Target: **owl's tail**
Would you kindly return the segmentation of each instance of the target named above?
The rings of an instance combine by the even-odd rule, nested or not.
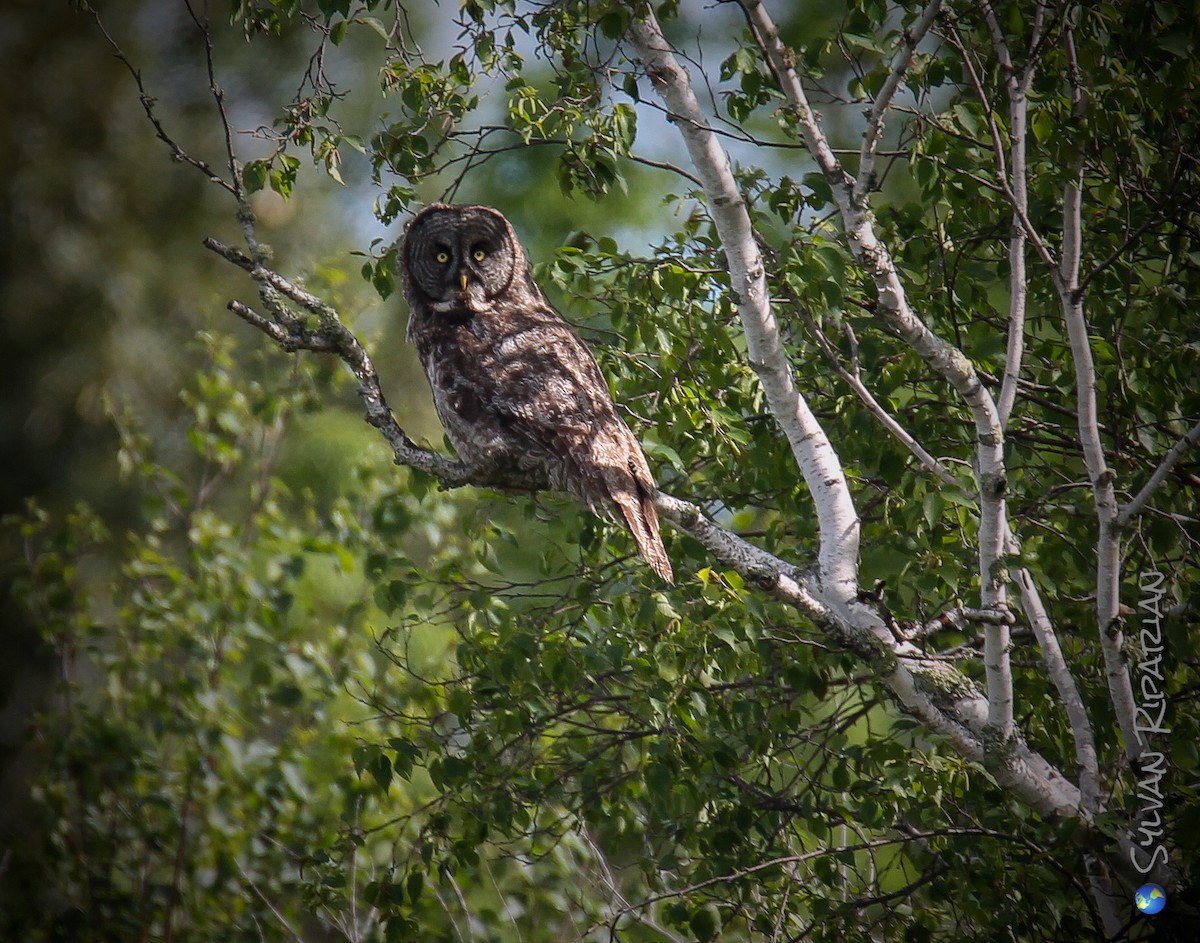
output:
[[[658,516],[653,500],[653,491],[645,486],[637,474],[638,469],[630,468],[632,489],[614,489],[613,501],[636,543],[641,554],[654,571],[667,583],[673,584],[673,570],[662,541]]]

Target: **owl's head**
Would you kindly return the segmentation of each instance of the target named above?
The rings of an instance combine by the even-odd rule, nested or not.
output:
[[[422,301],[433,306],[434,311],[483,310],[488,302],[509,288],[517,272],[526,268],[524,257],[512,227],[501,213],[489,207],[478,205],[451,205],[434,203],[424,208],[409,224],[399,254],[401,272],[411,301]]]

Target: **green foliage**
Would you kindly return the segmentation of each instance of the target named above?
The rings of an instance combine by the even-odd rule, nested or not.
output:
[[[20,536],[28,566],[15,588],[60,660],[60,680],[53,704],[36,723],[40,767],[32,798],[45,830],[41,844],[20,849],[16,872],[42,875],[22,907],[6,899],[3,935],[16,939],[112,940],[118,938],[291,939],[286,922],[303,920],[308,899],[332,926],[360,918],[312,875],[373,873],[376,864],[359,838],[379,812],[368,782],[345,760],[372,725],[356,691],[382,669],[366,626],[369,592],[358,561],[376,538],[357,508],[340,499],[320,513],[309,495],[293,494],[273,472],[274,455],[312,376],[303,372],[289,388],[267,389],[235,373],[228,338],[203,339],[210,365],[182,395],[191,417],[188,441],[192,454],[173,469],[154,454],[154,444],[127,412],[113,416],[121,435],[121,470],[143,496],[143,513],[135,529],[113,536],[85,506],[59,525],[37,508],[5,523]],[[377,481],[362,484],[359,500],[382,500]]]

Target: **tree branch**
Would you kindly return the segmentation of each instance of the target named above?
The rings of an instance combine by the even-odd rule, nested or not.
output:
[[[1080,789],[1082,806],[1094,815],[1100,812],[1098,757],[1090,721],[1077,686],[1064,657],[1052,624],[1042,602],[1036,583],[1028,569],[1021,567],[1016,570],[1015,577],[1027,621],[1038,642],[1047,671],[1058,692],[1071,726],[1077,761],[1080,765]]]
[[[858,205],[865,205],[867,197],[874,185],[874,172],[877,149],[882,139],[884,119],[912,60],[916,48],[934,24],[941,9],[941,0],[931,0],[913,26],[905,31],[900,49],[894,57],[890,71],[867,115],[867,121],[863,132],[858,171],[854,184],[852,200]]]
[[[855,198],[855,185],[836,159],[793,66],[795,57],[783,44],[761,0],[738,0],[747,18],[750,28],[797,120],[800,133],[825,176],[839,211],[852,253],[876,287],[878,299],[877,312],[899,336],[951,385],[971,410],[975,428],[975,468],[979,489],[979,569],[981,585],[980,608],[999,608],[1005,604],[1004,537],[1007,529],[1004,495],[1007,481],[1003,451],[1003,429],[996,406],[969,359],[957,348],[930,330],[910,307],[905,289],[889,252],[877,237],[871,214]],[[1002,743],[1013,735],[1013,697],[1007,625],[998,625],[987,629],[985,652],[989,721]]]
[[[1026,264],[1026,246],[1028,235],[1023,221],[1028,219],[1027,139],[1028,131],[1028,95],[1036,70],[1036,61],[1032,51],[1024,69],[1018,73],[994,10],[988,0],[982,0],[981,5],[1004,74],[1009,103],[1010,172],[1004,189],[1013,206],[1009,251],[1010,275],[1010,303],[1005,365],[997,409],[1006,428],[1015,402],[1024,353],[1024,333],[1028,287]],[[1045,10],[1045,3],[1038,3],[1030,49],[1039,45]],[[998,128],[989,108],[989,124],[995,140],[999,141]],[[1003,150],[997,149],[997,166],[1003,180]],[[961,57],[967,62],[966,51],[958,43]],[[973,70],[972,77],[981,93]]]
[[[679,64],[651,11],[630,25],[626,36],[680,132],[703,186],[708,205],[727,258],[732,290],[746,338],[749,363],[760,378],[770,409],[783,431],[813,499],[820,527],[819,578],[826,598],[835,605],[847,606],[857,593],[859,523],[842,467],[824,430],[797,389],[767,291],[765,271],[747,209],[739,191],[729,161],[696,98],[688,71]]]
[[[1124,641],[1119,619],[1120,531],[1113,473],[1108,467],[1099,427],[1095,368],[1079,284],[1082,252],[1083,154],[1076,159],[1062,198],[1063,241],[1058,276],[1059,296],[1075,373],[1079,436],[1091,484],[1099,529],[1096,548],[1096,614],[1110,697],[1123,741],[1126,758],[1133,763],[1141,753],[1142,743],[1136,728],[1136,707],[1123,648]],[[1081,117],[1085,104],[1071,30],[1068,26],[1064,36],[1070,67],[1075,117]]]
[[[261,254],[254,226],[254,215],[249,202],[233,143],[233,130],[225,107],[224,93],[216,78],[211,31],[207,18],[207,7],[205,17],[201,18],[194,9],[190,0],[185,0],[184,4],[190,16],[203,38],[205,53],[206,71],[210,93],[214,101],[222,127],[226,160],[230,174],[229,187],[239,206],[239,216],[247,246],[256,257]]]
[[[1027,195],[1018,195],[1010,183],[1008,170],[1005,164],[1002,137],[980,76],[955,27],[951,25],[945,36],[957,50],[967,72],[970,83],[987,115],[989,130],[996,159],[999,188],[1013,208],[1014,220],[1023,235],[1023,240],[1032,244],[1037,254],[1049,268],[1056,286],[1061,286],[1061,276],[1050,248],[1035,227],[1028,214]],[[1014,82],[1009,91],[1019,96],[1022,140],[1019,155],[1024,171],[1024,141],[1027,85]],[[1011,75],[1013,67],[1011,58],[1003,39],[1003,34],[996,23],[993,32],[997,35],[1002,65]]]
[[[1124,528],[1142,513],[1154,495],[1161,486],[1170,472],[1186,452],[1200,443],[1200,421],[1197,421],[1172,447],[1134,498],[1120,508],[1115,523],[1118,528]]]
[[[1001,624],[1012,625],[1014,620],[1011,612],[1007,610],[985,610],[966,607],[955,607],[924,623],[913,627],[903,632],[906,639],[913,640],[924,638],[951,629],[960,631],[970,624],[988,625]]]

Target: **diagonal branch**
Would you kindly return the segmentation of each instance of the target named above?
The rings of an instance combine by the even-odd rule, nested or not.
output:
[[[1047,671],[1057,690],[1071,726],[1077,761],[1080,765],[1081,801],[1085,809],[1094,814],[1100,813],[1098,756],[1089,717],[1078,688],[1067,664],[1052,624],[1043,604],[1036,583],[1028,569],[1021,567],[1016,570],[1015,577],[1022,601],[1022,606],[1031,629],[1037,639]]]
[[[875,184],[875,163],[878,147],[882,138],[884,119],[911,63],[914,52],[934,24],[941,9],[941,0],[931,0],[913,26],[905,30],[901,47],[894,57],[890,71],[867,116],[860,153],[859,167],[853,190],[853,201],[859,205],[864,205],[868,194]]]
[[[975,429],[975,469],[979,487],[979,570],[981,586],[980,608],[1002,608],[1005,603],[1005,535],[1008,531],[1004,497],[1007,479],[1003,450],[1003,430],[996,404],[969,359],[959,349],[931,330],[910,306],[904,286],[888,249],[879,241],[868,207],[855,201],[855,183],[837,161],[793,65],[796,57],[783,43],[761,0],[739,0],[752,32],[796,118],[799,132],[830,186],[853,255],[876,288],[878,303],[876,310],[885,323],[958,393],[971,411]],[[989,722],[1001,744],[1014,734],[1012,680],[1008,625],[989,626],[984,638]]]
[[[994,113],[973,60],[967,52],[956,28],[952,24],[945,34],[958,53],[967,71],[968,79],[986,114],[994,153],[996,157],[998,186],[1013,209],[1014,225],[1020,229],[1022,241],[1031,243],[1038,256],[1048,267],[1056,286],[1061,287],[1061,275],[1050,248],[1034,225],[1029,215],[1027,196],[1016,192],[1005,163],[1003,143]],[[1014,82],[1010,87],[1010,109],[1015,105],[1017,111],[1013,118],[1022,121],[1019,130],[1014,124],[1014,133],[1018,130],[1024,136],[1027,103],[1025,82]],[[1014,141],[1013,159],[1022,161],[1020,183],[1024,186],[1024,141]],[[1001,44],[1001,64],[1010,71],[1013,67],[1006,45]]]
[[[956,487],[959,482],[943,462],[934,456],[903,427],[898,420],[887,411],[862,380],[855,355],[853,361],[854,371],[849,370],[842,362],[829,339],[807,309],[793,296],[788,300],[800,313],[829,364],[861,401],[865,407],[894,438],[906,447],[925,468],[947,486]],[[846,330],[851,331],[847,323]]]
[[[860,603],[852,608],[852,618],[829,603],[823,583],[712,521],[698,505],[660,492],[655,501],[662,518],[700,542],[719,562],[737,571],[747,582],[793,608],[797,613],[829,631],[845,648],[864,660],[912,714],[931,731],[945,736],[964,757],[981,763],[987,759],[980,727],[986,713],[985,703],[971,681],[954,669],[924,655],[910,643],[893,635],[882,619]],[[473,469],[413,444],[397,423],[385,401],[370,357],[332,308],[278,274],[214,239],[207,239],[206,246],[250,274],[258,282],[269,317],[235,301],[230,309],[286,350],[306,350],[337,355],[354,373],[365,405],[367,421],[382,432],[399,464],[425,471],[447,488],[469,485],[527,492],[539,486],[523,478],[520,482],[499,478],[488,470]],[[1018,738],[1013,742],[1006,766],[997,775],[1031,806],[1046,815],[1076,815],[1079,803],[1078,791]],[[316,326],[287,308],[282,299],[288,299],[316,319]]]
[[[391,447],[396,462],[435,476],[448,488],[477,482],[471,471],[462,464],[416,446],[399,425],[386,402],[372,360],[353,334],[341,321],[333,308],[239,251],[208,237],[204,242],[207,248],[248,272],[260,288],[260,294],[272,317],[265,317],[237,301],[230,304],[230,310],[265,334],[285,351],[305,350],[336,353],[355,375],[364,404],[367,422],[379,430]],[[287,309],[280,296],[292,301],[317,318],[318,328],[307,328],[305,320]],[[528,489],[528,478],[523,482],[489,482],[494,485]]]
[[[1161,487],[1167,476],[1186,452],[1200,443],[1200,421],[1198,421],[1171,448],[1147,481],[1134,497],[1120,509],[1116,519],[1116,525],[1120,528],[1127,526],[1143,512],[1157,490]]]
[[[705,196],[727,260],[733,294],[746,339],[749,363],[758,375],[772,413],[782,429],[813,498],[821,533],[818,555],[819,579],[831,604],[847,606],[857,593],[859,523],[844,472],[827,435],[797,388],[768,293],[764,265],[749,215],[728,159],[696,97],[688,71],[679,63],[652,12],[647,11],[643,19],[633,21],[625,35],[679,130],[704,189]]]

